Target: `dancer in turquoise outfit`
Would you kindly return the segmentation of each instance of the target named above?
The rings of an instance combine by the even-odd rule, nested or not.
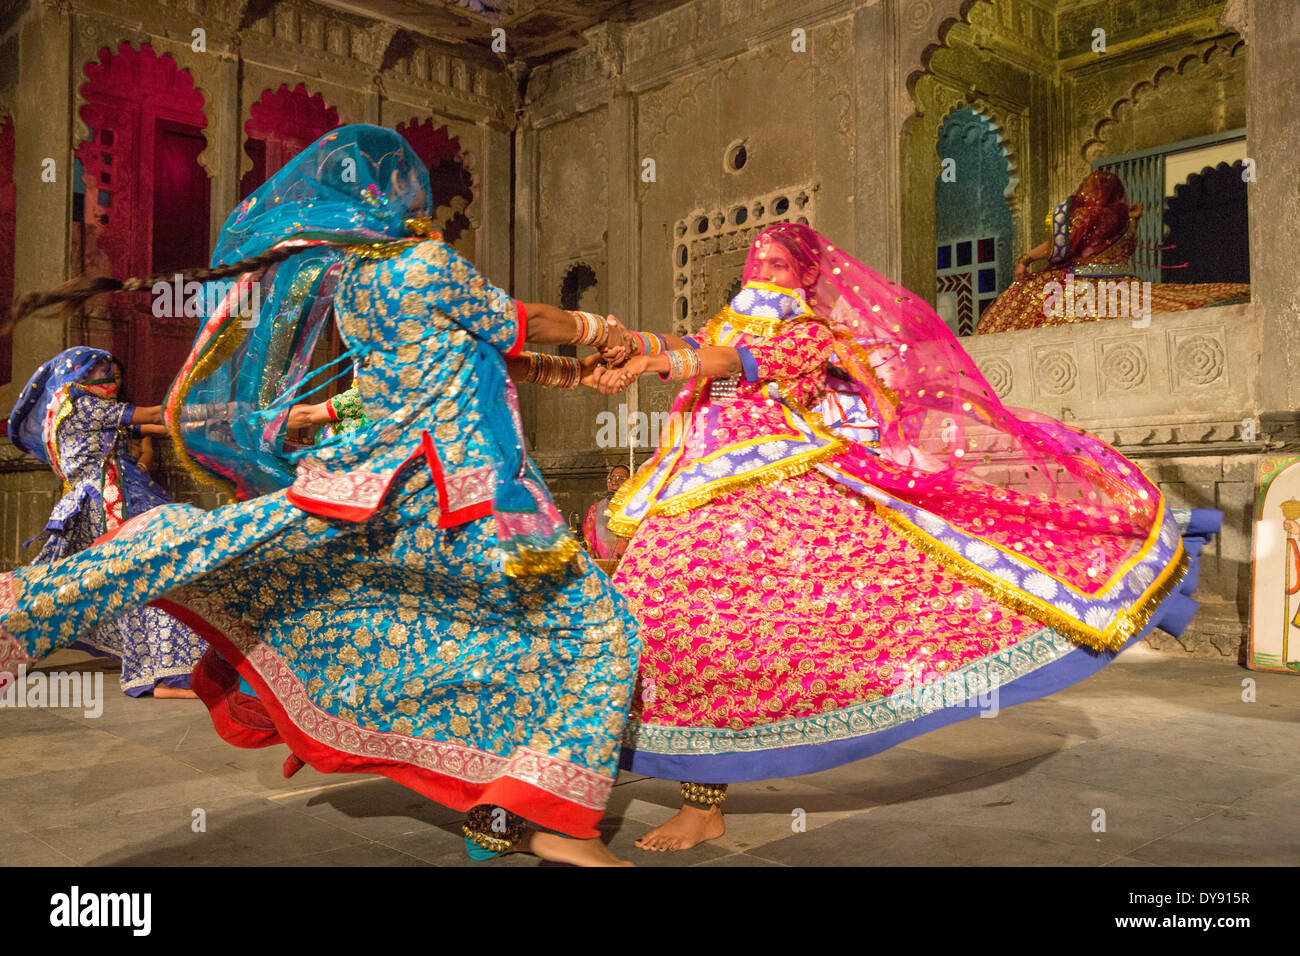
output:
[[[9,670],[69,643],[121,607],[152,601],[198,631],[215,649],[195,670],[194,685],[222,735],[241,746],[289,745],[288,773],[305,762],[319,770],[381,773],[470,816],[465,835],[484,852],[527,849],[547,858],[592,864],[615,863],[594,829],[611,791],[638,658],[636,623],[606,577],[582,555],[523,448],[515,391],[506,366],[525,341],[576,342],[575,317],[552,307],[515,303],[429,230],[427,173],[400,135],[376,126],[337,128],[309,147],[230,214],[205,280],[239,276],[205,324],[164,405],[164,420],[190,468],[227,488],[236,502],[210,512],[168,504],[128,521],[114,538],[50,565],[0,574],[0,670]],[[290,408],[330,379],[307,375],[312,350],[332,313],[349,348],[338,364],[350,375],[354,364],[368,424],[296,452],[283,441]],[[21,302],[19,311],[85,296],[84,287]],[[564,385],[590,378],[595,356],[571,368]],[[536,358],[511,360],[518,370],[544,367]],[[152,280],[108,284],[131,289]]]

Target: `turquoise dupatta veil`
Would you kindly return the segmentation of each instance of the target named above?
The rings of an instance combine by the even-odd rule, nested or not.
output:
[[[313,143],[235,208],[224,225],[211,261],[213,268],[258,256],[284,243],[302,244],[304,251],[268,268],[260,278],[251,273],[238,280],[205,284],[201,305],[205,319],[187,362],[173,383],[164,404],[165,420],[194,477],[242,499],[287,487],[294,481],[294,465],[284,443],[289,406],[332,380],[328,372],[307,380],[312,354],[331,316],[331,299],[346,250],[327,243],[353,244],[411,238],[408,220],[429,216],[429,174],[404,138],[392,130],[358,124],[336,129]],[[345,359],[334,375],[351,368]]]
[[[369,347],[356,343],[330,364],[311,373],[312,354],[333,314],[333,297],[346,256],[357,251],[376,251],[430,235],[428,172],[402,136],[393,130],[356,124],[336,129],[311,145],[236,208],[225,223],[213,259],[213,266],[239,262],[290,242],[304,249],[262,273],[242,275],[237,282],[209,283],[205,299],[210,308],[194,346],[164,403],[164,420],[181,450],[183,463],[200,479],[242,499],[293,487],[300,476],[296,451],[285,446],[286,418],[293,403],[320,400],[325,385],[350,374]],[[523,448],[513,394],[500,353],[480,339],[475,365],[478,387],[492,396],[484,424],[491,435],[496,483],[492,506],[503,563],[509,574],[558,570],[578,548]],[[345,443],[359,451],[367,437],[352,432]],[[428,405],[431,395],[415,394],[413,406]],[[412,453],[420,447],[419,431],[408,436]],[[291,491],[290,500],[313,511],[313,506]],[[372,422],[365,430],[378,433],[384,423]],[[334,515],[362,521],[366,514]]]

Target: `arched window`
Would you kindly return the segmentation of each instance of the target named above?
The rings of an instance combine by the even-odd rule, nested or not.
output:
[[[1162,255],[1162,281],[1185,283],[1250,283],[1247,184],[1242,162],[1222,163],[1190,175],[1186,182],[1175,187],[1164,212],[1165,246]]]
[[[327,105],[320,94],[311,95],[301,83],[291,89],[283,83],[276,91],[267,90],[250,109],[250,116],[245,125],[245,151],[252,160],[252,167],[240,180],[240,199],[246,197],[286,164],[290,159],[325,133],[341,125],[337,110]]]
[[[465,165],[458,139],[450,135],[446,125],[439,126],[431,119],[399,123],[396,129],[409,143],[429,171],[434,217],[442,230],[444,239],[466,258],[473,261],[476,256],[474,231],[466,212],[474,197],[472,178]]]
[[[941,160],[941,171],[935,182],[937,310],[957,335],[971,335],[983,309],[1012,282],[1014,265],[1011,254],[1012,216],[1006,197],[1010,182],[1005,149],[998,131],[983,114],[969,107],[955,110],[945,120],[939,132],[936,147]]]

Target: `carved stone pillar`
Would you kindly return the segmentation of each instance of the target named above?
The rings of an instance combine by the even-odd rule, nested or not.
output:
[[[240,159],[243,154],[242,115],[240,100],[239,67],[237,60],[223,58],[218,65],[216,83],[210,94],[208,117],[209,150],[215,150],[214,160],[206,166],[211,179],[210,249],[215,249],[225,220],[239,200]]]
[[[480,225],[477,234],[477,263],[481,272],[497,285],[506,288],[511,280],[510,222],[511,216],[511,152],[513,148],[511,131],[497,124],[484,121],[479,123],[480,156],[475,183],[475,201],[478,205]]]
[[[1300,244],[1300,132],[1295,120],[1300,104],[1295,82],[1295,65],[1300,59],[1300,7],[1291,0],[1250,0],[1247,16],[1247,151],[1255,163],[1256,181],[1248,185],[1252,299],[1255,307],[1263,311],[1263,350],[1258,371],[1261,412],[1292,411],[1300,407],[1300,329],[1295,317],[1300,313],[1300,275],[1295,268],[1294,251]]]
[[[516,127],[514,135],[515,173],[513,258],[510,269],[510,283],[513,296],[522,301],[537,301],[540,297],[540,265],[537,260],[538,196],[538,132],[525,120]],[[519,402],[526,440],[532,449],[536,449],[537,407],[540,388],[519,388]]]
[[[638,279],[641,272],[639,207],[637,186],[639,165],[634,154],[635,136],[635,102],[633,96],[619,91],[609,101],[606,137],[609,160],[607,167],[608,201],[606,215],[607,291],[604,303],[630,328],[640,328]]]
[[[13,97],[15,134],[16,235],[14,297],[56,285],[68,278],[68,253],[72,213],[73,178],[71,88],[74,77],[80,77],[80,65],[72,62],[74,18],[67,0],[42,0],[19,29],[21,76]],[[66,346],[65,323],[48,317],[27,318],[15,331],[13,345],[13,381],[24,383],[36,367]],[[46,182],[42,174],[49,167],[52,160],[54,181]]]
[[[512,278],[514,296],[522,300],[535,301],[539,294],[540,266],[537,260],[538,196],[538,131],[525,121],[516,128],[514,146],[515,152],[514,255]]]
[[[896,82],[896,45],[893,41],[892,4],[878,3],[863,7],[856,12],[853,23],[853,59],[856,82],[854,201],[855,231],[853,249],[858,259],[885,274],[897,277],[901,269],[901,214],[899,198],[900,122],[894,107],[899,98],[893,87]]]

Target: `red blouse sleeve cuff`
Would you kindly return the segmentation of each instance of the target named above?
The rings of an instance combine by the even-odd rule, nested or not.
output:
[[[516,337],[513,343],[506,352],[506,357],[516,357],[521,353],[526,339],[527,321],[527,311],[524,303],[518,300],[513,300],[516,311]]]
[[[335,408],[333,396],[325,403],[327,415],[331,422],[337,422],[339,419]]]

